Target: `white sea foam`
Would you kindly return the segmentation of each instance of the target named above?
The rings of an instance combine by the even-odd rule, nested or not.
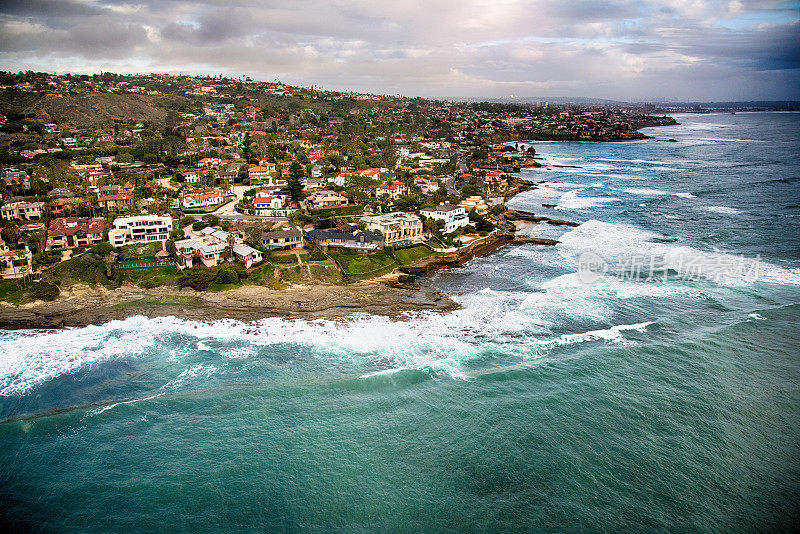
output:
[[[652,196],[664,195],[667,194],[665,191],[657,189],[645,188],[626,188],[621,190],[625,191],[624,192],[635,195]]]
[[[537,346],[543,349],[553,349],[560,346],[597,341],[627,345],[633,343],[624,337],[623,332],[630,331],[645,332],[650,325],[654,324],[654,321],[640,323],[619,325],[604,329],[594,330],[581,333],[567,334],[563,334],[557,338],[548,340],[537,340],[532,343]]]
[[[674,196],[690,199],[694,198],[698,198],[696,196],[691,193],[687,192],[680,192],[678,193],[674,193]]]
[[[729,215],[734,215],[742,213],[737,209],[725,206],[711,206],[707,208],[707,210],[714,213],[724,214]]]
[[[578,192],[589,188],[583,189],[570,191],[561,196],[557,204],[556,209],[563,210],[582,210],[594,207],[604,206],[610,203],[620,200],[613,197],[603,197],[579,196]]]
[[[577,265],[577,256],[588,249],[594,251],[613,265],[635,257],[657,260],[656,271],[668,269],[683,277],[712,281],[723,286],[747,286],[756,281],[779,284],[800,285],[800,269],[788,269],[751,258],[745,258],[727,253],[703,251],[674,243],[665,243],[663,235],[626,224],[590,220],[562,236],[555,248],[561,256]]]

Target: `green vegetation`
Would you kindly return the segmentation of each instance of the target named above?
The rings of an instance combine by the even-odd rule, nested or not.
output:
[[[348,251],[342,251],[330,255],[337,260],[344,270],[346,276],[360,276],[375,273],[396,266],[396,262],[389,252],[384,250],[370,255],[361,255],[357,253]]]
[[[400,265],[405,265],[413,262],[419,259],[435,254],[433,251],[424,246],[417,246],[415,247],[407,248],[396,250],[394,251],[394,255],[397,261]]]
[[[130,244],[121,248],[120,253],[125,257],[137,257],[154,256],[159,251],[163,249],[163,245],[162,242],[152,242],[150,243]]]

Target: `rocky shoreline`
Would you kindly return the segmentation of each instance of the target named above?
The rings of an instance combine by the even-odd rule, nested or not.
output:
[[[0,327],[7,329],[55,328],[97,325],[134,316],[160,317],[171,316],[193,320],[205,320],[234,319],[244,321],[252,321],[268,317],[291,317],[308,319],[341,317],[356,312],[398,317],[405,311],[428,311],[447,312],[455,309],[459,306],[446,296],[424,284],[399,283],[396,274],[369,281],[355,283],[344,286],[328,285],[294,286],[281,290],[249,285],[218,293],[198,292],[188,288],[181,289],[165,287],[147,290],[127,284],[114,290],[77,284],[73,286],[54,302],[35,302],[17,306],[0,302]]]
[[[534,244],[551,246],[557,244],[557,240],[520,236],[515,233],[515,221],[545,222],[556,225],[579,226],[576,222],[553,219],[518,210],[506,210],[501,230],[458,250],[424,258],[378,278],[342,285],[325,284],[297,285],[278,290],[260,286],[248,285],[217,293],[197,291],[190,288],[164,287],[146,289],[128,284],[116,289],[78,284],[62,289],[59,298],[51,302],[37,301],[20,305],[0,302],[0,328],[13,329],[76,327],[101,324],[134,316],[159,317],[171,316],[192,320],[209,320],[230,319],[249,321],[276,316],[308,319],[341,317],[359,312],[402,319],[403,311],[430,311],[445,313],[458,308],[458,304],[432,287],[428,275],[442,269],[460,267],[470,260],[490,253],[506,245]],[[534,184],[520,180],[512,194],[535,188]]]

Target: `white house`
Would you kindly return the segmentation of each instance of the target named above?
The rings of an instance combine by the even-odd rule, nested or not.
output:
[[[200,231],[201,237],[183,240],[174,243],[178,254],[178,265],[179,269],[190,268],[200,263],[208,267],[213,267],[229,259],[224,256],[225,249],[232,244],[232,251],[234,256],[245,263],[248,268],[263,259],[261,252],[243,243],[242,239],[217,227],[207,227]]]
[[[132,243],[145,243],[159,241],[166,241],[173,229],[173,224],[172,217],[168,215],[147,215],[143,216],[121,217],[115,219],[109,232],[108,239],[111,244],[116,247],[120,247]]]
[[[469,225],[469,219],[463,206],[446,203],[442,203],[434,207],[423,208],[420,213],[425,216],[437,220],[441,220],[445,222],[444,233],[451,233],[462,227]]]
[[[218,192],[213,192],[209,193],[196,193],[184,195],[180,199],[180,205],[184,208],[193,208],[204,207],[222,204],[224,200],[224,196]]]
[[[279,210],[283,208],[283,200],[278,196],[256,196],[253,202],[254,208],[258,210],[262,209],[266,209]]]

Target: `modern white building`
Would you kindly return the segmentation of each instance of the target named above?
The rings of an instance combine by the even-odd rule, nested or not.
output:
[[[115,219],[109,232],[108,237],[109,241],[113,246],[118,247],[133,243],[146,243],[160,241],[166,241],[169,237],[173,229],[173,224],[172,217],[168,215],[146,215],[144,216],[120,217]]]
[[[426,217],[444,221],[445,225],[443,232],[447,234],[455,231],[459,228],[469,225],[469,219],[463,206],[446,203],[442,203],[437,206],[422,209],[420,213]]]

